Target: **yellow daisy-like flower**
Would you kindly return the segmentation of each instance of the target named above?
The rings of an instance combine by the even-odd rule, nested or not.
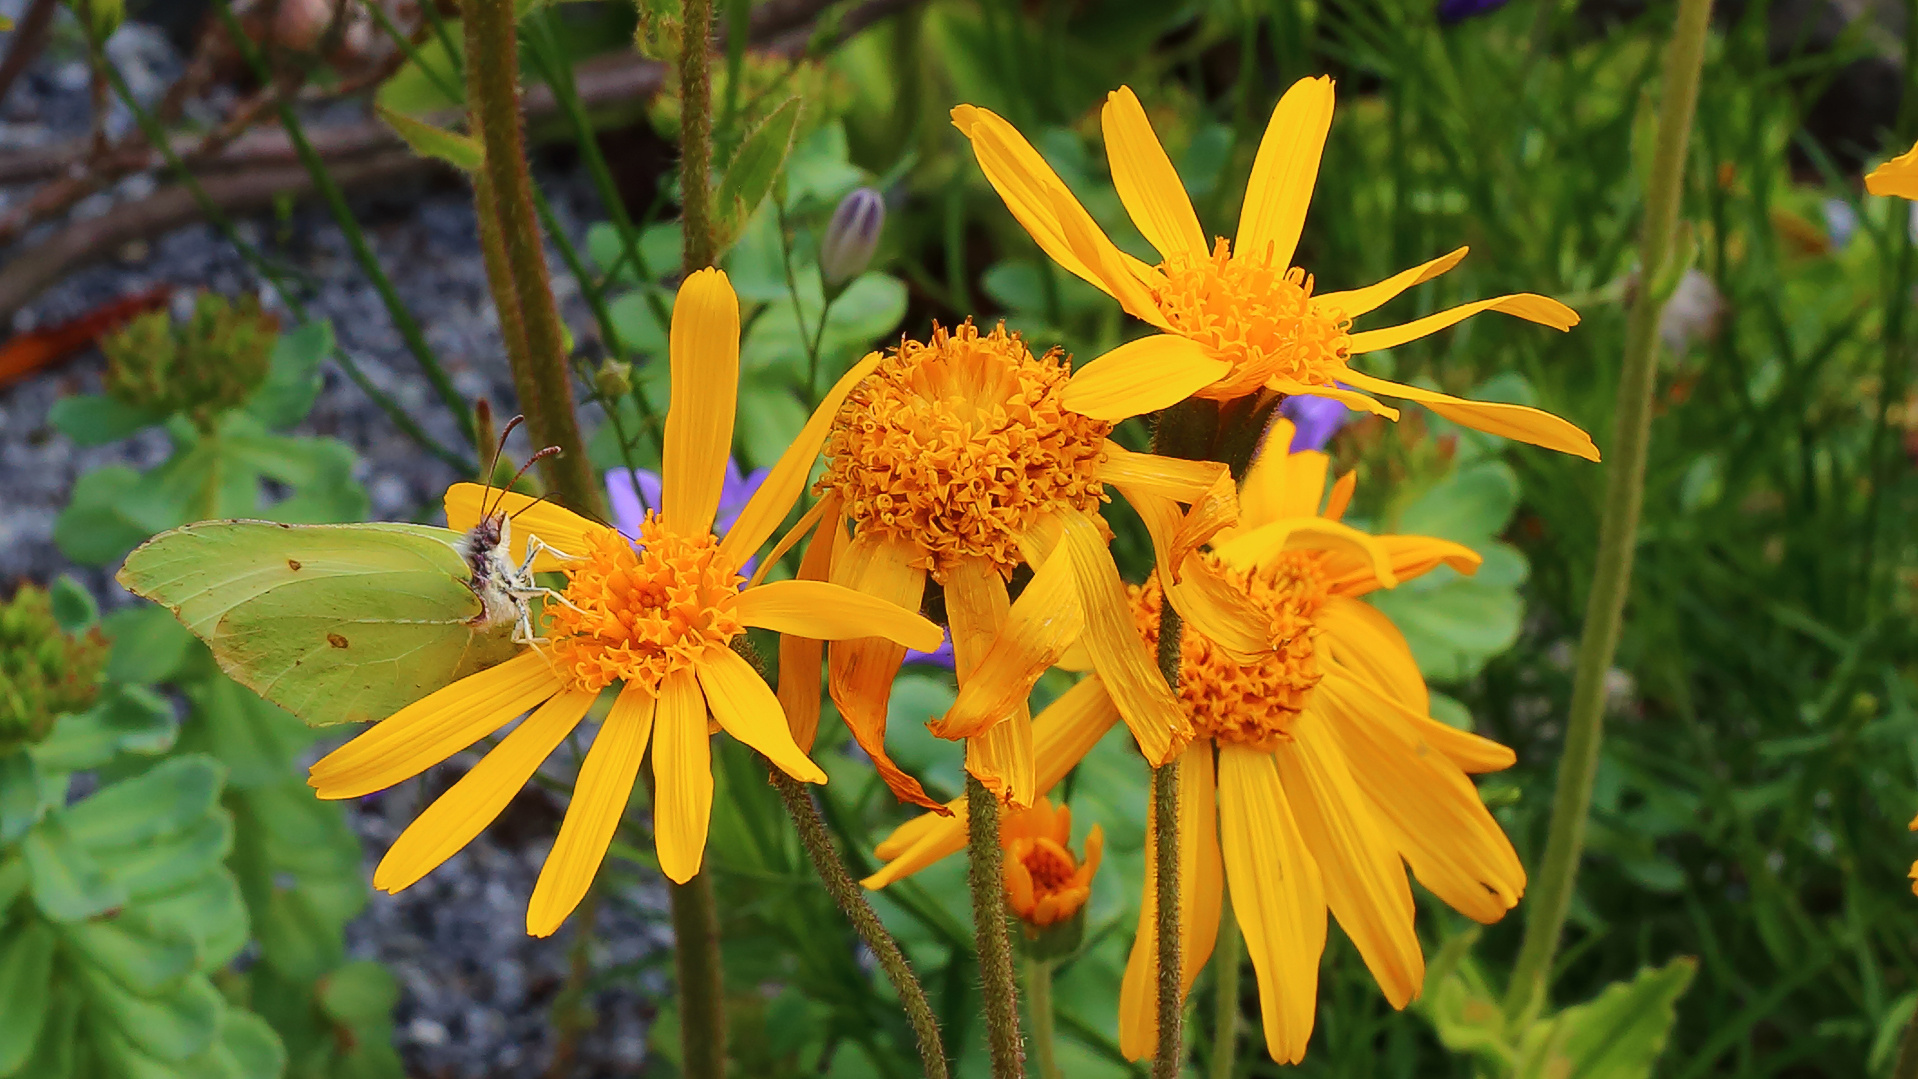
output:
[[[1073,917],[1089,898],[1091,882],[1101,863],[1104,839],[1102,829],[1096,823],[1087,835],[1083,863],[1070,851],[1071,811],[1066,805],[1055,809],[1048,798],[1040,797],[1032,806],[1005,815],[1001,823],[1001,843],[1005,853],[1003,875],[1009,908],[1031,930],[1038,931]]]
[[[1901,197],[1910,200],[1918,200],[1918,144],[1902,155],[1884,163],[1865,177],[1867,191],[1872,195]]]
[[[1183,747],[1191,729],[1146,647],[1131,627],[1124,592],[1097,509],[1109,483],[1173,507],[1170,516],[1147,518],[1167,559],[1180,553],[1178,503],[1214,508],[1211,518],[1228,520],[1237,509],[1223,465],[1134,454],[1106,437],[1112,425],[1069,411],[1060,404],[1069,369],[1058,351],[1038,357],[1002,326],[983,334],[969,323],[889,351],[840,408],[824,451],[830,465],[819,484],[821,525],[797,574],[801,579],[831,580],[910,609],[919,605],[928,577],[943,587],[961,693],[952,710],[932,727],[940,737],[967,739],[967,769],[1013,805],[1028,805],[1036,793],[1034,747],[1025,698],[1034,680],[1080,636],[1147,758],[1168,761]],[[831,694],[854,736],[901,799],[946,811],[886,755],[884,741],[890,687],[905,654],[898,643],[871,638],[834,643],[828,661]],[[1204,567],[1195,567],[1173,590],[1173,603],[1198,627],[1248,654],[1270,647],[1256,616]],[[819,644],[790,638],[782,644],[780,690],[801,745],[809,745],[817,724]],[[1022,562],[1036,574],[1017,604],[1008,599],[1007,582]]]
[[[1257,461],[1243,490],[1243,523],[1198,558],[1216,561],[1268,618],[1285,646],[1251,664],[1238,661],[1199,634],[1184,635],[1179,697],[1198,736],[1180,757],[1180,904],[1185,987],[1188,991],[1212,949],[1227,881],[1257,976],[1267,1047],[1274,1060],[1299,1062],[1310,1038],[1328,910],[1338,919],[1393,1005],[1401,1008],[1420,991],[1424,967],[1405,867],[1447,904],[1482,923],[1496,921],[1519,900],[1526,876],[1509,842],[1482,803],[1466,774],[1503,769],[1515,760],[1505,747],[1429,718],[1429,693],[1403,638],[1386,617],[1359,597],[1444,564],[1473,573],[1479,556],[1458,544],[1419,536],[1370,536],[1338,522],[1353,489],[1349,475],[1334,486],[1321,513],[1328,458],[1319,452],[1286,455],[1282,449]],[[1035,721],[1045,788],[1061,779],[1113,724],[1110,696],[1096,673],[1066,693]],[[1149,1055],[1156,1041],[1156,891],[1149,833],[1144,904],[1121,995],[1121,1048],[1133,1060]],[[879,888],[964,847],[964,824],[926,815],[900,827],[877,850],[890,863],[864,883]],[[1155,579],[1130,592],[1137,630],[1149,642],[1156,633],[1161,592]],[[1279,422],[1267,445],[1289,446],[1290,423]]]
[[[673,400],[665,422],[662,510],[648,516],[635,543],[613,529],[544,502],[471,484],[454,485],[445,496],[450,528],[469,530],[490,501],[512,517],[514,562],[524,559],[530,536],[565,554],[540,553],[533,570],[565,572],[567,588],[546,605],[548,642],[431,694],[379,723],[312,766],[309,782],[323,799],[345,799],[380,791],[446,760],[528,711],[534,711],[402,833],[375,871],[374,886],[394,893],[414,883],[477,837],[580,721],[603,690],[622,684],[582,766],[570,807],[528,905],[527,932],[544,937],[557,929],[589,887],[626,807],[649,739],[653,743],[654,829],[661,870],[676,883],[692,878],[702,863],[713,793],[708,717],[796,779],[823,784],[827,777],[794,743],[777,698],[730,643],[749,626],[833,639],[874,636],[931,649],[943,638],[937,626],[909,611],[827,582],[786,581],[743,587],[738,567],[765,542],[800,494],[836,405],[871,365],[856,367],[835,389],[722,539],[711,532],[734,427],[738,374],[739,305],[724,273],[705,269],[686,278],[675,303],[670,339]]]
[[[1101,230],[1047,163],[1007,121],[987,110],[965,104],[952,110],[954,124],[970,139],[981,168],[1017,220],[1060,266],[1117,299],[1127,312],[1163,331],[1117,347],[1076,372],[1064,398],[1067,407],[1109,421],[1152,412],[1192,397],[1228,400],[1263,391],[1335,397],[1352,407],[1395,419],[1399,413],[1367,395],[1373,393],[1415,401],[1465,426],[1596,460],[1599,453],[1585,432],[1556,416],[1519,405],[1469,401],[1367,375],[1348,366],[1350,357],[1397,346],[1441,330],[1481,311],[1498,311],[1566,331],[1580,319],[1559,301],[1528,293],[1471,302],[1397,326],[1352,332],[1350,323],[1412,287],[1446,272],[1466,256],[1465,247],[1360,290],[1315,294],[1313,277],[1292,265],[1333,112],[1332,81],[1322,77],[1296,83],[1277,104],[1256,156],[1235,240],[1209,246],[1187,194],[1134,93],[1124,86],[1110,95],[1101,117],[1113,181],[1128,215],[1162,258],[1155,267],[1122,252]]]

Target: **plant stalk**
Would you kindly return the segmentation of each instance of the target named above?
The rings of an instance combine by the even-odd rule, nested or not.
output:
[[[1240,930],[1228,903],[1222,914],[1213,960],[1215,1000],[1214,1022],[1208,1071],[1208,1079],[1232,1079],[1235,1070],[1240,1016],[1240,980],[1243,950]]]
[[[1157,999],[1158,1042],[1150,1074],[1156,1079],[1176,1079],[1180,1072],[1183,1010],[1180,908],[1179,766],[1176,760],[1154,769],[1152,785],[1156,855],[1156,936],[1158,972]],[[1161,673],[1175,693],[1179,684],[1182,619],[1169,603],[1162,603],[1157,650]]]
[[[875,957],[898,994],[916,1038],[926,1079],[946,1079],[949,1073],[938,1026],[928,998],[896,940],[891,936],[853,879],[832,840],[808,788],[769,763],[768,770],[795,825],[798,835],[824,886]]]
[[[1054,1044],[1053,961],[1029,958],[1026,962],[1026,995],[1028,1012],[1032,1026],[1031,1042],[1038,1079],[1063,1079],[1055,1059]]]
[[[522,129],[515,7],[513,0],[462,0],[466,39],[466,85],[473,126],[485,145],[485,179],[492,199],[475,199],[478,214],[493,214],[527,343],[524,355],[514,359],[516,385],[523,397],[530,389],[538,395],[521,403],[535,447],[558,446],[562,452],[541,461],[542,478],[558,503],[581,513],[604,518],[604,496],[587,456],[573,401],[563,326],[553,296],[541,236],[535,216]]]
[[[725,1022],[719,928],[710,867],[706,867],[684,884],[668,884],[675,943],[675,967],[679,993],[683,1074],[690,1079],[721,1079],[725,1074]]]
[[[712,161],[712,130],[709,53],[712,34],[712,0],[684,0],[679,70],[682,105],[681,130],[681,184],[684,266],[687,273],[712,265],[717,255],[711,217],[709,178]]]
[[[978,954],[993,1079],[1024,1079],[1023,1052],[1017,1009],[1017,993],[1005,902],[998,798],[969,773],[966,780],[969,854],[969,880],[975,927],[975,947]]]
[[[1918,1079],[1918,1010],[1914,1010],[1913,1015],[1901,1037],[1897,1056],[1891,1074],[1892,1079]]]
[[[1664,89],[1640,246],[1640,290],[1629,312],[1595,571],[1585,611],[1563,755],[1559,766],[1546,848],[1504,1006],[1509,1021],[1528,1019],[1544,1001],[1553,961],[1569,909],[1580,860],[1602,735],[1606,673],[1616,653],[1630,581],[1643,495],[1657,357],[1657,323],[1663,301],[1658,284],[1668,272],[1680,212],[1689,135],[1697,102],[1712,0],[1681,0],[1665,63]]]

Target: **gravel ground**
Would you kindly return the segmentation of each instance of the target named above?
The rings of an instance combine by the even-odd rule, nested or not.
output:
[[[397,896],[378,895],[348,933],[352,952],[387,962],[403,987],[397,1020],[399,1047],[412,1075],[463,1079],[544,1075],[554,1050],[550,1011],[572,961],[572,929],[544,941],[527,938],[521,929],[527,899],[557,827],[560,809],[540,792],[527,792],[494,828],[416,886]],[[469,195],[454,185],[423,182],[356,205],[370,242],[463,395],[490,398],[501,416],[511,415],[513,394],[480,259]],[[104,571],[72,566],[51,542],[54,520],[79,474],[112,462],[150,468],[166,455],[167,442],[157,430],[115,445],[81,450],[47,424],[48,410],[63,395],[98,391],[104,361],[93,352],[0,393],[0,588],[72,572],[112,607],[129,601]],[[430,392],[375,291],[353,262],[343,236],[323,210],[310,206],[278,219],[241,221],[242,235],[294,272],[311,315],[332,321],[338,341],[369,377],[446,445],[460,444],[453,418]],[[620,971],[590,999],[595,1024],[579,1038],[569,1076],[630,1074],[644,1056],[647,1023],[669,973],[664,889],[656,882],[619,889],[601,905],[590,961],[596,972]],[[213,229],[199,225],[123,251],[115,261],[80,272],[40,297],[0,334],[52,325],[158,283],[225,293],[261,292],[270,306],[275,297]],[[400,520],[429,514],[454,473],[397,432],[372,401],[329,363],[323,393],[301,432],[342,438],[361,455],[357,475],[371,495],[374,518]],[[87,130],[87,73],[73,57],[42,58],[0,106],[0,145],[33,146]],[[158,92],[180,61],[159,33],[129,24],[110,46],[137,91]],[[416,784],[359,805],[355,822],[373,862],[420,807]],[[583,177],[542,176],[562,220],[576,236],[599,212]],[[88,201],[77,212],[92,215],[150,188],[150,181],[133,181]],[[575,285],[555,263],[555,286],[576,331],[587,327]],[[24,196],[24,191],[0,189],[0,208]],[[0,14],[17,14],[23,0],[0,0]]]

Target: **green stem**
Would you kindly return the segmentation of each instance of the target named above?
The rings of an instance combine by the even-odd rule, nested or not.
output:
[[[998,798],[969,773],[966,780],[969,854],[969,880],[975,927],[975,947],[978,955],[993,1079],[1024,1079],[1023,1056],[1017,1009],[1017,994],[1005,902]]]
[[[1900,1042],[1898,1055],[1891,1073],[1891,1079],[1918,1079],[1918,1010],[1914,1010],[1912,1018],[1907,1025]]]
[[[475,202],[478,213],[492,213],[525,334],[526,352],[515,361],[515,382],[522,392],[537,387],[537,397],[521,402],[535,446],[557,446],[562,452],[541,462],[542,477],[560,505],[591,515],[605,517],[604,496],[587,456],[573,401],[563,328],[552,292],[541,235],[535,217],[520,112],[518,51],[514,0],[462,0],[466,37],[466,84],[473,125],[485,147],[484,172],[493,197]],[[495,291],[495,300],[504,308],[507,297]]]
[[[1158,1041],[1151,1071],[1153,1079],[1177,1079],[1180,1069],[1183,1011],[1180,933],[1178,802],[1179,798],[1178,765],[1176,760],[1153,770],[1153,802],[1156,843],[1156,939],[1158,966],[1157,1005]],[[1168,605],[1163,608],[1167,615],[1161,622],[1161,633],[1177,637],[1179,616]],[[1176,684],[1176,674],[1167,680]]]
[[[1027,1007],[1032,1027],[1031,1043],[1038,1079],[1063,1079],[1055,1059],[1054,1044],[1053,962],[1046,960],[1029,958],[1026,962],[1026,987]]]
[[[1208,1071],[1208,1079],[1231,1079],[1235,1071],[1240,1013],[1240,979],[1242,960],[1242,939],[1236,920],[1228,904],[1223,912],[1213,959],[1215,999],[1214,1022]]]
[[[679,65],[682,104],[681,131],[681,173],[684,268],[687,273],[712,265],[717,255],[712,226],[708,177],[711,169],[712,147],[709,53],[712,30],[712,0],[684,0]]]
[[[1688,139],[1697,100],[1712,0],[1682,0],[1666,58],[1664,88],[1640,251],[1640,288],[1628,318],[1595,572],[1585,613],[1563,754],[1558,772],[1546,850],[1530,903],[1524,938],[1507,993],[1505,1012],[1515,1022],[1533,1014],[1545,998],[1550,971],[1571,901],[1580,858],[1602,736],[1606,674],[1617,648],[1629,586],[1643,493],[1657,355],[1657,322],[1663,300],[1658,284],[1667,274],[1681,205]]]
[[[671,915],[675,938],[675,966],[679,992],[682,1059],[682,1073],[689,1079],[722,1079],[725,1073],[725,1026],[719,928],[710,870],[705,868],[684,884],[669,884]]]
[[[874,955],[896,992],[913,1028],[926,1079],[947,1079],[948,1070],[937,1022],[927,996],[895,939],[890,935],[848,871],[807,788],[770,764],[767,769],[787,808],[801,840],[825,888]]]

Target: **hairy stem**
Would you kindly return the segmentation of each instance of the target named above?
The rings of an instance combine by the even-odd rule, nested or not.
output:
[[[1656,365],[1657,325],[1662,303],[1660,283],[1667,275],[1680,209],[1688,141],[1697,99],[1712,0],[1681,0],[1676,27],[1667,51],[1662,102],[1640,246],[1641,288],[1629,312],[1596,563],[1579,649],[1564,752],[1559,765],[1546,850],[1531,898],[1524,938],[1504,1003],[1507,1016],[1515,1020],[1531,1015],[1545,998],[1550,971],[1571,901],[1581,854],[1602,735],[1606,675],[1616,651],[1629,587],[1643,493]]]
[[[604,497],[586,454],[572,395],[563,328],[554,299],[533,203],[521,121],[518,51],[514,0],[462,0],[466,37],[466,80],[469,109],[485,150],[485,176],[492,198],[475,202],[479,214],[492,213],[525,333],[526,351],[514,364],[516,385],[522,392],[535,387],[538,397],[521,403],[536,447],[557,446],[562,452],[541,462],[542,477],[558,502],[576,511],[604,518]]]
[[[1154,769],[1152,789],[1156,851],[1156,938],[1158,969],[1157,1000],[1158,1041],[1152,1068],[1153,1079],[1176,1079],[1180,1072],[1183,1006],[1180,936],[1179,766],[1176,760]],[[1157,655],[1162,675],[1175,692],[1179,684],[1182,619],[1169,602],[1161,605]]]
[[[897,993],[914,1032],[926,1079],[946,1079],[949,1073],[936,1019],[925,993],[907,959],[853,879],[832,840],[808,788],[769,763],[767,768],[795,825],[798,835],[824,886],[875,957]]]
[[[705,868],[684,884],[669,884],[671,915],[675,938],[675,967],[679,993],[683,1074],[690,1079],[722,1079],[725,1073],[725,1027],[719,929],[710,868]]]
[[[679,70],[682,105],[681,132],[681,184],[684,264],[687,273],[713,264],[717,254],[712,225],[708,176],[711,169],[712,145],[709,52],[712,30],[712,0],[684,0]]]
[[[969,773],[966,780],[969,848],[969,879],[975,926],[975,947],[978,953],[993,1079],[1024,1079],[1023,1055],[1017,1010],[1017,994],[1005,903],[998,798]]]

